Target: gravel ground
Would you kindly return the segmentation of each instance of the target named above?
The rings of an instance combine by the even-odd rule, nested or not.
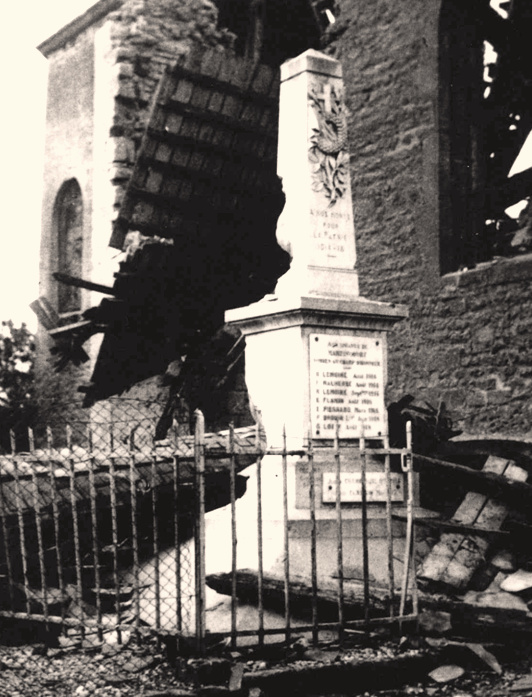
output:
[[[190,689],[191,695],[195,693],[190,683],[186,684],[178,680],[162,649],[152,640],[140,647],[131,645],[120,649],[107,646],[102,649],[83,650],[79,648],[48,648],[41,644],[15,647],[0,646],[0,697],[138,697],[154,692]],[[532,697],[532,660],[527,657],[514,664],[505,665],[502,676],[488,669],[477,671],[464,663],[465,672],[461,676],[448,682],[439,684],[426,675],[420,682],[398,689],[366,692],[364,697],[405,697],[411,695],[435,697]],[[317,649],[301,645],[288,662],[295,664],[338,663],[392,658],[404,654],[405,649],[395,642],[384,642],[371,647],[355,647],[341,651],[333,646]],[[236,660],[245,661],[244,671],[259,671],[282,664],[287,661],[267,660],[242,652],[241,656],[233,655]],[[335,693],[332,684],[330,697],[348,697],[345,693]],[[188,665],[193,669],[198,660],[189,660]],[[415,655],[418,649],[408,649],[408,653]],[[350,695],[360,694],[355,687]]]
[[[0,647],[0,697],[90,697],[128,697],[166,688],[175,688],[179,684],[174,676],[174,672],[156,646],[152,645],[136,649],[127,647],[119,651],[96,652],[92,651],[51,649],[40,646],[16,647]]]

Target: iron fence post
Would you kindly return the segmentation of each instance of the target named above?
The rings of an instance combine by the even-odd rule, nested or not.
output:
[[[205,425],[203,413],[199,410],[195,410],[195,419],[194,459],[195,465],[196,512],[194,544],[195,548],[195,577],[196,599],[196,648],[200,655],[204,653],[206,624],[205,603],[205,436]]]

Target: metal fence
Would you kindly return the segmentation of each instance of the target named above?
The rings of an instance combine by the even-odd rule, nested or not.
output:
[[[333,631],[342,639],[352,631],[415,620],[417,613],[415,574],[413,570],[413,516],[414,482],[410,439],[406,449],[390,449],[386,441],[339,442],[338,438],[319,446],[309,438],[304,447],[289,448],[267,449],[260,429],[233,429],[217,434],[205,434],[202,413],[196,413],[195,434],[186,437],[177,425],[164,441],[155,442],[144,409],[135,422],[130,412],[124,420],[89,419],[86,424],[27,433],[27,452],[18,452],[14,436],[11,453],[0,457],[0,644],[6,626],[13,628],[17,622],[41,626],[58,647],[100,650],[106,646],[118,647],[173,637],[201,654],[209,643],[225,639],[234,648],[247,639],[262,644],[278,634],[289,643],[295,635],[309,632],[316,643],[322,630]],[[356,450],[359,461],[360,501],[349,508],[359,512],[363,577],[360,594],[346,577],[346,523],[346,505],[342,498],[343,468]],[[387,585],[376,594],[370,576],[372,502],[369,489],[368,458],[381,458],[384,495],[382,506],[387,560]],[[326,524],[333,527],[336,558],[335,589],[324,588],[320,574],[320,527],[323,523],[320,462],[334,462],[335,492]],[[302,467],[306,475],[308,503],[298,514],[307,526],[308,573],[304,584],[293,564],[294,542],[290,536],[294,478]],[[402,539],[402,581],[397,588],[393,487],[398,477],[406,478],[406,528]],[[215,574],[209,560],[218,539],[213,533],[223,518],[227,523],[226,574]],[[226,627],[211,626],[207,584],[225,595]],[[273,507],[276,511],[280,565],[272,576],[266,559]],[[254,539],[255,561],[242,550],[241,527]],[[279,486],[273,494],[263,482],[273,474]],[[269,627],[272,612],[280,620]],[[256,620],[248,621],[251,606]],[[254,518],[245,519],[251,506]],[[394,473],[393,459],[400,461]],[[336,616],[331,619],[331,602]]]
[[[108,425],[104,435],[101,422],[46,431],[44,447],[35,447],[36,437],[30,428],[28,435],[29,452],[18,452],[13,436],[11,454],[0,457],[0,581],[3,587],[0,598],[0,616],[56,625],[65,643],[100,643],[107,639],[120,644],[133,633],[138,638],[148,628],[157,631],[164,625],[175,632],[192,631],[188,624],[194,600],[194,588],[190,571],[193,561],[184,542],[194,534],[190,503],[193,499],[193,439],[179,438],[147,446],[146,438],[136,439],[140,424],[128,420],[127,429],[119,430],[116,421]],[[169,556],[164,553],[169,549],[178,551]],[[165,601],[170,592],[174,601]],[[56,440],[64,445],[55,447]]]
[[[200,413],[196,425],[196,460],[198,479],[198,536],[196,550],[196,638],[198,651],[204,650],[206,638],[211,642],[226,638],[234,649],[245,638],[252,637],[261,647],[269,636],[279,635],[289,643],[294,636],[309,632],[316,645],[323,630],[333,631],[340,641],[350,633],[369,632],[373,627],[397,624],[400,630],[408,623],[417,623],[418,609],[415,563],[414,515],[415,479],[412,463],[411,426],[407,423],[406,448],[390,448],[388,438],[341,442],[338,437],[319,445],[309,436],[303,448],[290,449],[285,435],[283,448],[256,450],[254,466],[245,472],[254,479],[254,488],[245,495],[254,498],[239,512],[235,491],[236,463],[233,431],[229,430],[227,449],[230,455],[231,490],[229,510],[225,511],[225,530],[230,541],[231,564],[229,572],[204,576],[210,552],[218,546],[222,532],[223,515],[214,520],[214,534],[206,534],[201,485],[205,464],[202,418]],[[355,479],[359,484],[359,502],[350,505],[359,512],[362,572],[359,584],[346,580],[346,559],[359,553],[345,537],[346,507],[343,497],[343,465],[353,468],[353,460],[357,460]],[[220,631],[208,626],[204,592],[206,585],[229,596],[230,628]],[[295,548],[292,536],[295,488],[308,485],[308,504],[298,516],[308,532],[307,559],[291,563],[294,550],[300,558],[301,548]],[[381,510],[383,527],[382,543],[385,548],[386,566],[381,583],[376,583],[370,571],[370,562],[375,539],[370,529],[371,518],[377,507]],[[279,512],[278,520],[282,531],[274,541],[280,554],[272,576],[265,569],[265,539],[268,527],[272,527],[272,516],[263,514],[266,502]],[[335,530],[330,538],[336,557],[332,576],[336,577],[335,588],[324,581],[331,570],[330,561],[326,562],[327,572],[319,574],[321,541],[320,526],[324,523]],[[249,548],[237,559],[241,533],[257,537],[253,552],[256,560],[250,559]],[[402,549],[399,559],[394,530],[396,516],[404,520],[401,533]],[[377,505],[370,495],[371,482],[375,482],[378,476],[383,492]],[[282,483],[273,491],[262,483],[266,472]],[[333,474],[333,496],[324,494],[324,477]],[[269,623],[264,619],[270,608],[282,616],[282,622]],[[369,458],[382,461],[381,473],[368,472]],[[393,493],[398,487],[404,502],[403,515],[397,516],[397,498]],[[329,517],[320,516],[320,502],[329,499]],[[401,584],[397,585],[397,561],[401,568]],[[239,623],[239,613],[244,604],[244,622]],[[242,570],[242,565],[249,566],[255,560],[254,570]],[[297,475],[297,468],[306,473],[302,481]],[[256,615],[249,615],[249,605],[256,607]],[[327,463],[326,469],[335,471],[323,474],[323,462]]]

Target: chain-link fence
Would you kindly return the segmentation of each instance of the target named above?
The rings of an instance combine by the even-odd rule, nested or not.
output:
[[[23,646],[40,638],[44,643],[43,654],[74,656],[75,651],[96,649],[126,655],[126,647],[145,650],[156,638],[193,633],[194,569],[194,488],[193,437],[187,437],[176,424],[163,442],[153,440],[160,409],[157,404],[128,400],[118,400],[93,407],[84,420],[51,429],[43,426],[11,436],[11,453],[0,456],[0,639],[0,654],[10,645]],[[0,662],[14,671],[12,680],[31,664],[24,653],[11,665],[9,657],[0,655]],[[105,687],[115,671],[106,671],[105,680],[94,683],[94,688]],[[62,688],[54,676],[48,679],[55,693]],[[0,670],[0,694],[4,694],[2,684],[10,675]],[[5,693],[17,692],[10,684]],[[70,684],[64,694],[72,694]]]

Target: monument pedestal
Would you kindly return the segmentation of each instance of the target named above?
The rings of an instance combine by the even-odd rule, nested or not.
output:
[[[226,312],[226,322],[240,329],[246,338],[246,381],[251,400],[260,412],[269,446],[281,448],[284,428],[291,448],[301,448],[311,434],[313,439],[333,439],[338,425],[340,439],[357,439],[361,436],[382,438],[387,431],[384,391],[387,378],[387,334],[394,324],[406,316],[405,307],[370,301],[363,298],[336,298],[316,296],[305,296],[297,298],[275,298]]]
[[[285,431],[288,451],[307,447],[310,436],[315,450],[315,468],[318,576],[325,584],[337,570],[335,464],[331,441],[338,430],[343,445],[352,441],[353,448],[343,448],[341,457],[343,533],[346,571],[355,575],[362,574],[362,537],[360,495],[349,491],[349,480],[356,481],[360,472],[359,437],[383,439],[387,433],[387,414],[384,402],[384,391],[387,379],[387,334],[406,314],[404,307],[358,299],[305,296],[298,299],[276,298],[227,312],[226,321],[240,329],[246,338],[246,381],[250,397],[262,421],[269,447],[282,448]],[[306,458],[288,457],[288,509],[291,573],[304,577],[310,574],[310,530],[309,473]],[[367,454],[369,499],[370,577],[384,584],[388,574],[383,463]],[[263,459],[263,499],[268,511],[265,517],[264,541],[268,565],[264,572],[282,575],[282,507],[278,489],[282,474],[280,456],[270,455]],[[403,506],[406,488],[401,473],[394,475],[394,500],[397,506]],[[397,554],[403,551],[403,525],[394,526]]]

